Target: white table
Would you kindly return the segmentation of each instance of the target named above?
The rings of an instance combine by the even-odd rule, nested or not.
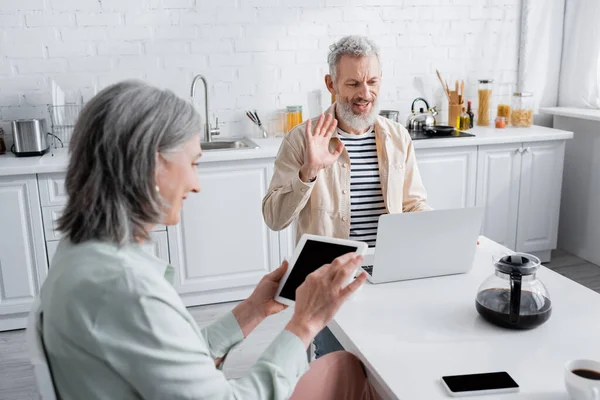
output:
[[[589,358],[600,360],[600,295],[544,267],[537,273],[548,289],[553,305],[552,316],[546,323],[535,329],[527,331],[508,330],[491,325],[480,317],[475,308],[476,293],[481,283],[494,272],[491,256],[508,254],[509,250],[483,236],[475,258],[473,270],[467,274],[375,285],[366,283],[354,297],[345,304],[329,327],[344,347],[362,360],[367,368],[370,380],[384,399],[421,400],[449,399],[439,379],[446,375],[507,371],[521,387],[520,394],[470,397],[476,399],[502,400],[511,398],[545,400],[568,399],[563,380],[563,367],[570,359]]]

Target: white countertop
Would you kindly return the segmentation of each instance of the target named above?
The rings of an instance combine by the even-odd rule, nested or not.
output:
[[[475,134],[475,137],[443,138],[432,140],[414,140],[414,149],[425,149],[512,143],[560,140],[573,138],[573,132],[538,126],[533,126],[528,128],[513,128],[497,129],[489,127],[476,127],[466,132]],[[68,163],[68,152],[64,149],[58,149],[41,157],[29,157],[19,158],[9,153],[0,156],[0,176],[49,173],[66,171]],[[281,138],[260,139],[256,138],[250,138],[260,146],[258,149],[215,151],[205,151],[200,159],[200,163],[211,162],[220,162],[267,158],[275,158],[281,143]]]
[[[39,157],[15,157],[11,152],[4,155],[0,155],[0,176],[62,172],[66,171],[68,164],[69,158],[67,149],[57,149]],[[233,161],[250,159],[275,158],[281,142],[281,138],[265,139],[251,138],[260,147],[256,149],[217,151],[205,151],[200,159],[200,163]]]
[[[540,126],[533,126],[526,128],[515,128],[509,127],[502,129],[498,129],[491,127],[475,127],[464,132],[475,134],[474,137],[439,138],[434,140],[427,139],[414,141],[414,149],[444,148],[466,146],[474,146],[496,144],[503,144],[523,142],[532,142],[570,139],[574,136],[572,132]]]
[[[541,108],[540,111],[544,113],[559,116],[577,118],[589,120],[600,121],[600,109],[586,109],[582,108],[560,107],[549,107],[545,108]]]

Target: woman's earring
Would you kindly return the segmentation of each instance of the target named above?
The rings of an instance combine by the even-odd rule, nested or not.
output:
[[[155,185],[155,189],[157,193],[160,193],[160,190],[158,185]]]

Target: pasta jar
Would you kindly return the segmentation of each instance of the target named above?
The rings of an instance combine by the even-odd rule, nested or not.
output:
[[[514,92],[512,99],[511,124],[515,127],[528,127],[533,125],[533,97],[532,93],[528,92]]]
[[[477,126],[490,126],[490,111],[492,96],[492,86],[493,80],[489,79],[483,79],[479,80],[478,91],[478,103]]]
[[[286,132],[288,132],[296,126],[302,123],[302,106],[286,106]]]

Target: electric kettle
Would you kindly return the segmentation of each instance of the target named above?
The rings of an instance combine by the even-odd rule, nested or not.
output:
[[[25,119],[23,120],[15,120],[11,122],[14,143],[11,150],[17,157],[26,156],[41,156],[49,150],[49,145],[47,138],[48,133],[45,119]]]

